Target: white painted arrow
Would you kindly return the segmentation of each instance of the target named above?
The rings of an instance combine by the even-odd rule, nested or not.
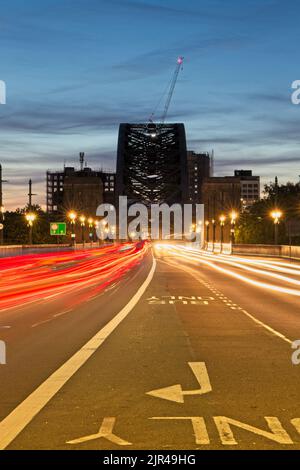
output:
[[[211,392],[212,390],[206,366],[204,362],[189,362],[188,364],[192,370],[201,388],[194,390],[186,391],[182,390],[182,386],[179,384],[159,389],[153,390],[146,394],[159,398],[180,403],[184,403],[184,395],[202,395]]]

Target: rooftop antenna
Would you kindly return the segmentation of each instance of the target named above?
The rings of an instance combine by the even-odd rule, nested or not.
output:
[[[80,170],[83,171],[84,165],[84,154],[85,156],[84,152],[80,152],[79,154],[80,160]]]
[[[32,197],[38,195],[33,193],[32,192],[32,181],[30,178],[28,184],[29,185],[28,200],[28,210],[31,211],[32,209]]]

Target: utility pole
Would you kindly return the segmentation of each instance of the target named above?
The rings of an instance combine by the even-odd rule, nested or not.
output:
[[[33,223],[36,217],[35,214],[32,213],[32,196],[34,196],[37,194],[32,193],[32,181],[33,180],[29,179],[29,183],[28,202],[28,214],[26,215],[26,219],[28,223],[29,231],[29,245],[32,245],[33,241],[32,237],[32,233]]]
[[[0,163],[0,245],[3,245],[4,239],[4,214],[3,197],[2,184],[8,182],[7,180],[3,180],[2,177],[2,166]]]
[[[29,179],[29,185],[28,202],[28,207],[30,213],[32,209],[32,196],[36,196],[36,194],[32,193],[32,181],[33,180]]]

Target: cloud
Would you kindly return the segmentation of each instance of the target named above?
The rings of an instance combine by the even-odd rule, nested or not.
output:
[[[240,35],[222,35],[217,37],[197,36],[193,40],[185,42],[176,42],[167,47],[162,47],[153,49],[142,54],[137,55],[118,64],[115,64],[112,68],[112,72],[117,72],[117,76],[120,77],[120,70],[122,73],[122,80],[135,79],[147,77],[161,73],[162,70],[166,70],[171,68],[171,60],[173,59],[174,63],[173,68],[175,65],[175,60],[179,55],[183,55],[187,60],[196,54],[203,53],[215,48],[221,50],[241,48],[251,40],[248,37]],[[128,74],[124,76],[124,71]]]
[[[267,156],[255,157],[248,157],[247,159],[246,166],[261,166],[265,167],[266,165],[269,166],[281,164],[294,163],[298,163],[300,159],[300,150],[298,154],[293,155],[288,153],[284,153],[276,155],[271,157]],[[237,165],[241,166],[245,166],[245,163],[237,159],[223,159],[218,160],[217,158],[215,164],[223,168],[228,167],[232,168]]]

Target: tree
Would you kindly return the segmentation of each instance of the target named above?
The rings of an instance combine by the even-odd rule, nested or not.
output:
[[[275,182],[264,186],[264,197],[242,213],[237,225],[236,234],[236,239],[237,243],[270,244],[274,243],[274,224],[270,214],[274,208],[281,210],[283,214],[279,226],[279,244],[287,244],[289,241],[287,226],[291,221],[300,220],[300,183],[288,183],[284,185],[279,185]],[[293,243],[300,243],[300,232],[299,236],[294,238]]]
[[[29,212],[29,207],[25,206],[24,208],[19,208],[14,211],[8,212],[5,213],[4,230],[4,244],[28,244],[29,239],[27,222],[24,215]],[[30,210],[32,212],[37,216],[33,224],[33,228],[32,232],[34,244],[54,244],[58,242],[57,237],[50,236],[50,222],[56,221],[54,217],[44,212],[39,205],[33,205]],[[62,240],[60,241],[66,242],[66,240]]]

